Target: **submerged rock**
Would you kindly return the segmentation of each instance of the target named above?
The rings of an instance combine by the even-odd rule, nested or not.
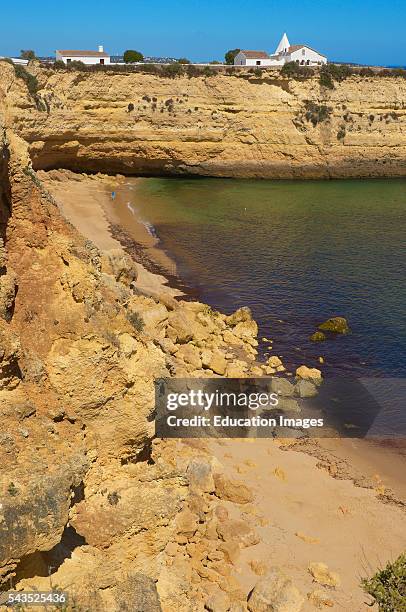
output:
[[[321,331],[316,331],[310,336],[310,340],[314,342],[326,341],[326,335]]]
[[[319,325],[318,324],[318,329],[324,331],[328,331],[339,334],[346,334],[350,332],[350,329],[348,325],[347,320],[343,317],[332,317],[327,320]]]

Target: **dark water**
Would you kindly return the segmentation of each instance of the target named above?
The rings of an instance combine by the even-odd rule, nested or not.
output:
[[[260,327],[259,338],[265,337],[274,339],[273,354],[281,355],[290,368],[301,364],[316,365],[319,356],[324,356],[324,373],[376,376],[404,376],[406,368],[406,290],[405,277],[406,243],[406,180],[318,181],[272,181],[205,179],[148,179],[141,181],[134,192],[133,205],[147,223],[152,224],[163,246],[176,261],[179,273],[186,283],[197,290],[199,299],[224,312],[230,312],[243,305],[249,306]],[[308,339],[319,323],[336,314],[348,318],[352,334],[315,344]]]

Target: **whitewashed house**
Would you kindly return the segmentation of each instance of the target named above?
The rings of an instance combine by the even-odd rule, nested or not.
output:
[[[307,45],[301,44],[291,45],[285,32],[284,33],[274,53],[270,55],[263,51],[250,51],[244,50],[239,52],[234,59],[234,65],[259,66],[282,66],[289,62],[295,62],[300,65],[315,66],[322,65],[327,63],[327,57]]]
[[[234,57],[234,65],[243,66],[267,66],[271,65],[270,57],[269,54],[264,51],[240,50],[238,54]]]
[[[56,61],[63,61],[66,65],[74,61],[80,61],[87,65],[94,65],[98,64],[102,65],[106,65],[110,64],[110,55],[105,52],[103,46],[98,46],[98,51],[86,50],[56,50]]]

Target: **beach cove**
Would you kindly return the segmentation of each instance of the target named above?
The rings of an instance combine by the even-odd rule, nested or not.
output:
[[[137,288],[142,293],[165,299],[179,298],[188,300],[201,298],[202,288],[190,285],[190,276],[179,276],[184,267],[173,258],[174,251],[164,250],[165,240],[160,237],[160,223],[153,225],[150,220],[151,211],[144,199],[143,185],[149,190],[149,179],[78,174],[67,171],[38,172],[41,180],[53,195],[66,218],[103,250],[123,248],[137,260],[138,277]],[[406,448],[402,439],[387,441],[372,438],[368,440],[324,438],[317,441],[311,440],[308,445],[301,445],[301,449],[322,461],[336,477],[349,478],[364,486],[373,487],[382,480],[402,499],[406,501],[406,483],[403,477],[406,461]],[[238,308],[242,303],[232,301],[228,303],[228,310]],[[304,357],[300,355],[292,365],[291,375]],[[274,349],[272,339],[263,345],[270,351]],[[176,181],[164,180],[164,184],[176,188]],[[314,364],[324,372],[324,365],[315,360]],[[152,190],[157,183],[160,189],[160,180],[152,179]],[[266,353],[258,356],[262,362],[266,359]],[[218,280],[212,273],[210,277],[212,282]],[[192,180],[191,185],[193,189],[197,182]],[[198,190],[202,183],[197,181]],[[284,329],[289,326],[281,323]],[[262,340],[260,332],[257,339]],[[185,241],[189,240],[186,232]],[[346,370],[341,375],[346,376]]]

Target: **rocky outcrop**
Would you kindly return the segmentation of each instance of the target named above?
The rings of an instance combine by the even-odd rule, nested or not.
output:
[[[343,317],[332,317],[327,320],[319,325],[318,326],[319,330],[332,332],[336,334],[346,334],[350,332],[350,329],[347,320]]]
[[[99,610],[147,609],[190,610],[193,601],[201,611],[210,595],[216,602],[221,594],[237,601],[247,597],[229,577],[232,561],[224,571],[224,558],[234,559],[240,546],[256,542],[254,531],[231,521],[220,527],[215,514],[221,496],[237,506],[253,498],[246,486],[217,477],[204,447],[154,440],[154,379],[169,376],[217,376],[238,360],[247,376],[255,366],[257,326],[248,311],[230,318],[200,303],[146,296],[137,291],[137,270],[124,251],[103,253],[68,224],[31,166],[26,143],[7,124],[3,96],[0,107],[0,120],[6,129],[2,145],[2,182],[1,207],[2,231],[0,285],[0,585],[49,590],[51,582],[69,590],[73,605]]]
[[[131,174],[193,174],[213,176],[273,178],[311,178],[404,176],[406,153],[406,81],[403,77],[353,76],[336,83],[333,90],[322,87],[317,76],[301,81],[282,77],[274,71],[260,77],[250,74],[168,78],[145,74],[54,72],[45,68],[30,67],[38,79],[38,94],[29,98],[24,82],[13,77],[12,67],[4,63],[0,68],[3,80],[8,79],[9,125],[29,143],[29,152],[36,169],[64,168]]]

